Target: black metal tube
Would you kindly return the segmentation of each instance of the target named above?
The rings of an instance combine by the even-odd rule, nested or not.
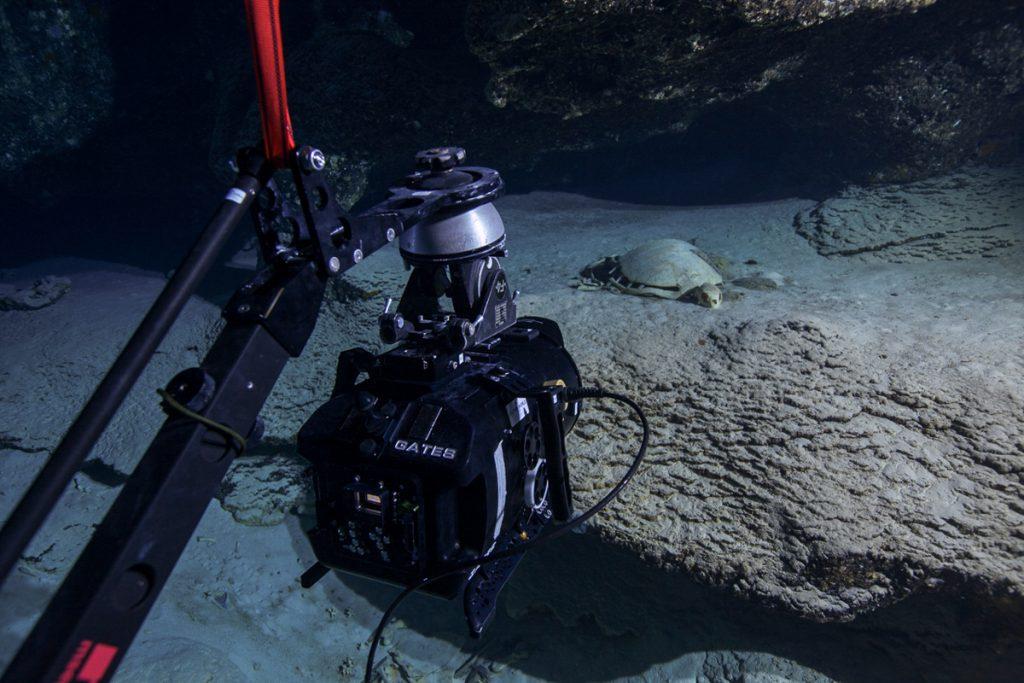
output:
[[[60,498],[71,479],[79,469],[200,282],[210,269],[224,244],[262,186],[261,180],[251,175],[240,175],[184,260],[171,278],[55,450],[9,517],[0,534],[0,585],[7,578],[25,549]]]

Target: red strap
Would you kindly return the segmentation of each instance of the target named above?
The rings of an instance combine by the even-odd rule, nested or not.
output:
[[[264,151],[266,158],[279,168],[287,166],[295,145],[287,102],[279,9],[280,0],[244,0],[253,52],[262,124]]]

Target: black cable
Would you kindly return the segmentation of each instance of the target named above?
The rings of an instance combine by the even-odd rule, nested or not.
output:
[[[641,424],[643,433],[640,446],[630,467],[620,480],[603,498],[582,514],[510,549],[454,563],[442,572],[421,579],[405,588],[388,606],[373,634],[364,675],[364,683],[371,683],[375,656],[385,627],[399,605],[416,590],[447,576],[520,554],[540,544],[562,536],[583,524],[603,509],[616,498],[637,472],[644,458],[649,440],[650,431],[647,419],[639,405],[631,399],[623,395],[596,389],[581,389],[567,392],[567,398],[571,400],[582,398],[608,398],[625,404],[635,412]]]

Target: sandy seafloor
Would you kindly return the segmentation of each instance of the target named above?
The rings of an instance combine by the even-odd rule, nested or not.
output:
[[[510,256],[505,262],[513,286],[523,292],[520,314],[543,314],[561,322],[569,349],[604,339],[628,346],[631,340],[669,334],[673,353],[684,354],[710,326],[724,320],[757,321],[794,315],[815,316],[843,327],[848,337],[895,357],[943,348],[945,356],[932,359],[937,369],[952,363],[990,385],[1013,385],[1023,377],[1024,276],[1017,251],[992,259],[890,261],[824,258],[793,230],[793,216],[814,204],[806,199],[719,207],[637,207],[568,195],[543,193],[504,198],[499,205],[507,224]],[[846,624],[816,624],[707,588],[678,573],[651,568],[623,549],[606,546],[594,536],[578,534],[531,554],[503,596],[497,619],[480,642],[466,638],[459,605],[417,595],[408,601],[386,634],[380,671],[385,680],[552,681],[772,681],[961,679],[972,670],[991,680],[1010,679],[1000,658],[1021,656],[984,642],[965,644],[961,653],[935,652],[921,636],[923,623],[954,632],[963,620],[945,604],[953,597],[914,597]],[[261,525],[241,524],[215,499],[117,675],[119,681],[224,681],[355,680],[361,675],[369,634],[395,589],[363,579],[331,574],[309,591],[299,588],[297,576],[314,561],[295,513]],[[27,281],[39,273],[67,275],[72,291],[51,307],[32,312],[0,313],[3,392],[50,416],[44,421],[7,411],[0,473],[4,481],[0,512],[7,514],[53,440],[24,447],[29,430],[60,430],[85,395],[87,377],[98,378],[113,352],[89,353],[85,347],[104,342],[103,330],[77,330],[104,316],[117,316],[124,336],[158,290],[161,276],[105,264],[55,261],[4,274],[8,282]],[[734,264],[737,275],[767,270],[784,276],[784,286],[770,291],[741,290],[715,311],[683,303],[576,290],[568,285],[586,263],[660,236],[686,239]],[[0,665],[7,662],[89,527],[117,489],[80,474],[44,534],[27,553],[38,561],[24,564],[0,594]],[[173,341],[167,358],[183,367],[195,362],[214,315],[212,307],[196,303],[195,324]],[[351,281],[396,282],[403,277],[396,249],[373,257],[352,271]],[[62,361],[84,387],[67,392],[31,370],[41,343],[47,347],[43,360]],[[117,447],[140,452],[159,420],[119,427]],[[104,273],[123,270],[138,301],[115,312],[109,305],[125,295],[103,290],[118,284]],[[174,373],[169,360],[142,381],[149,393]],[[143,398],[133,398],[129,410],[149,411]],[[93,317],[81,309],[90,302],[99,307]]]

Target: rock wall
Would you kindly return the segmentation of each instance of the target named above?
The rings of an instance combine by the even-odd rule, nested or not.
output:
[[[792,192],[824,182],[904,181],[946,171],[970,159],[1013,156],[1024,124],[1024,32],[1024,7],[1019,2],[947,0],[856,0],[834,3],[773,0],[657,4],[638,0],[497,3],[471,0],[462,15],[448,8],[453,33],[439,46],[425,25],[412,26],[430,44],[396,42],[371,31],[353,32],[346,23],[326,21],[291,49],[289,65],[298,130],[329,152],[332,173],[349,201],[360,196],[369,177],[388,178],[406,169],[408,150],[442,141],[464,144],[474,157],[514,175],[518,183],[554,185],[591,182],[593,173],[618,180],[645,173],[656,183],[658,172],[694,165],[711,174],[719,153],[742,157],[734,163],[763,163],[772,170],[759,177],[766,193],[785,182]],[[656,137],[662,146],[701,147],[708,160],[652,158],[635,150]],[[256,127],[256,109],[251,105],[240,127],[238,111],[221,108],[218,129],[251,136]],[[786,141],[780,149],[758,150],[747,129]],[[222,157],[240,140],[234,136],[213,142]],[[725,150],[736,136],[750,141],[747,151]],[[324,87],[325,73],[347,76]],[[397,4],[396,18],[414,21],[406,12]]]
[[[925,0],[879,0],[836,2],[789,0],[757,0],[661,4],[638,0],[537,3],[471,2],[467,11],[467,33],[472,49],[492,70],[487,95],[495,107],[549,114],[564,122],[546,133],[555,146],[605,146],[633,142],[657,133],[681,133],[699,117],[720,116],[737,106],[747,107],[747,126],[766,118],[778,121],[778,129],[796,132],[791,163],[813,164],[818,173],[836,174],[847,180],[905,180],[947,170],[976,155],[978,146],[995,131],[1020,124],[1024,51],[1020,3],[1003,1]]]
[[[949,175],[899,186],[888,185],[848,188],[840,194],[796,215],[794,225],[797,233],[809,241],[821,256],[857,258],[901,263],[916,260],[958,260],[1009,255],[1023,237],[1020,227],[1024,222],[1024,176],[1019,169],[970,167]]]

